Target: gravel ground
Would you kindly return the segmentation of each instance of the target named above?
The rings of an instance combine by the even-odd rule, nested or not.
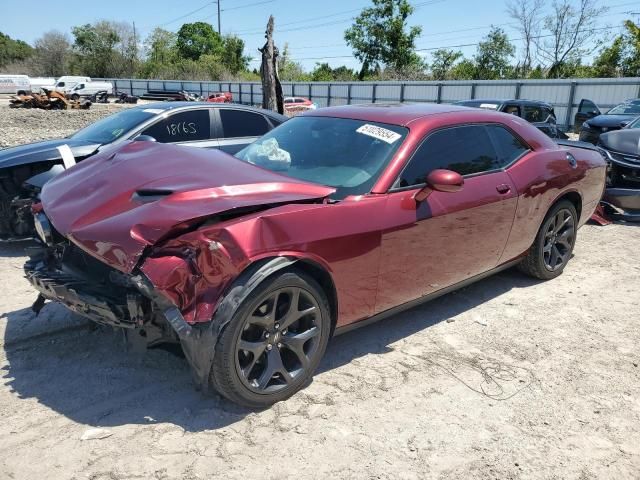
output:
[[[117,104],[101,105],[93,105],[91,109],[87,110],[55,111],[48,111],[36,109],[10,109],[0,101],[0,133],[0,148],[4,148],[40,140],[64,137],[71,134],[87,125],[129,106]]]
[[[25,243],[0,244],[0,368],[4,377],[0,389],[0,478],[106,479],[302,478],[580,479],[631,479],[640,477],[640,299],[639,227],[623,225],[587,226],[580,230],[574,258],[562,276],[550,282],[536,282],[509,270],[423,306],[334,339],[312,384],[289,400],[262,412],[245,411],[218,397],[204,397],[194,390],[186,361],[174,352],[156,349],[141,355],[126,350],[120,333],[91,324],[50,303],[36,318],[28,308],[36,295],[21,275]],[[49,135],[49,124],[30,127],[33,137]]]

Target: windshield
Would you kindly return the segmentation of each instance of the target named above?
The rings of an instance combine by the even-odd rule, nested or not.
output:
[[[632,122],[625,128],[627,128],[631,129],[640,128],[640,117],[639,117]]]
[[[107,117],[80,130],[71,136],[70,138],[103,144],[108,144],[118,139],[144,121],[153,117],[155,113],[135,108],[125,110]]]
[[[270,132],[236,154],[239,159],[294,178],[333,187],[337,190],[332,198],[341,199],[351,195],[360,195],[368,193],[405,138],[408,129],[399,126],[339,118],[317,117],[295,117]]]
[[[640,115],[640,102],[628,102],[616,106],[607,112],[607,115],[623,114],[624,115]]]
[[[498,110],[499,104],[495,102],[491,101],[460,101],[454,103],[457,105],[476,108],[481,108],[491,110]]]

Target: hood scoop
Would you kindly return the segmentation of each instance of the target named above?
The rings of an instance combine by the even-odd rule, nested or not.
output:
[[[148,203],[152,203],[160,200],[173,194],[174,191],[166,189],[140,189],[133,193],[131,200],[135,202],[143,204]]]
[[[44,210],[56,230],[87,252],[121,271],[130,272],[136,265],[145,247],[175,233],[187,223],[226,218],[251,212],[270,206],[322,200],[332,194],[336,189],[294,179],[247,163],[220,151],[183,147],[147,142],[131,142],[118,149],[114,158],[112,151],[100,153],[78,164],[44,185],[41,197]]]

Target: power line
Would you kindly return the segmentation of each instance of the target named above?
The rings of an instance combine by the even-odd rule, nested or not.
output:
[[[484,29],[490,28],[493,25],[483,25],[485,26],[472,27],[461,29],[436,32],[420,35],[419,38],[423,38],[444,35]],[[312,45],[296,47],[291,47],[290,50],[314,49],[321,48],[326,48],[339,47],[350,48],[344,43],[339,44],[317,45]],[[621,15],[629,15],[633,13],[629,11],[623,11],[621,12],[613,12],[605,15],[601,15],[600,18]],[[635,5],[636,1],[631,3],[617,4],[609,8],[623,7],[629,5]],[[511,28],[515,28],[518,23],[507,23],[501,25]],[[459,45],[461,46],[474,46],[479,44],[477,43]],[[449,47],[435,47],[432,49],[447,48],[456,48],[456,46]],[[418,51],[424,51],[429,49],[423,48]],[[608,28],[610,27],[602,27],[602,31]],[[523,40],[521,39],[515,39],[513,41]],[[475,35],[467,36],[468,37],[472,37]],[[343,58],[347,58],[346,54]]]
[[[474,42],[476,43],[471,43],[423,48],[418,48],[414,51],[433,51],[441,49],[463,48],[464,47],[478,46],[481,42]],[[315,57],[295,58],[291,58],[291,60],[299,61],[308,60],[321,60],[336,59],[353,58],[353,55],[337,55],[335,56]],[[608,26],[604,27],[596,28],[580,31],[577,33],[585,33],[605,30],[609,30],[612,28]],[[545,34],[547,35],[542,35],[531,37],[531,39],[537,39],[553,37],[553,34]],[[524,40],[524,38],[509,38],[508,41],[512,42]]]
[[[251,7],[275,2],[277,0],[263,0],[265,1],[253,2],[255,3],[246,4],[228,8],[222,9],[222,11],[228,11],[242,9]]]
[[[286,23],[279,24],[279,27],[303,23],[330,18],[350,13],[359,12],[363,10],[363,8],[359,8],[338,12],[333,14],[318,16]],[[345,19],[313,25],[302,26],[290,29],[277,30],[277,33],[281,33],[321,27],[337,24],[351,22],[355,18],[351,16]],[[235,33],[248,36],[264,34],[264,29],[256,29],[241,30]],[[414,5],[414,9],[420,8],[426,6],[445,2],[449,0],[430,0]]]
[[[173,19],[167,22],[160,24],[159,27],[162,27],[170,24],[185,18],[194,14],[202,10],[215,3],[214,1],[210,1],[201,7],[181,16]]]

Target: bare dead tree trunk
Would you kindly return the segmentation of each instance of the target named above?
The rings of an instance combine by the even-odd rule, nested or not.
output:
[[[274,20],[273,16],[270,16],[265,34],[266,42],[264,46],[258,50],[262,53],[262,60],[260,70],[263,92],[263,97],[262,108],[275,111],[284,114],[284,102],[282,88],[278,74],[278,58],[279,52],[273,41]]]

